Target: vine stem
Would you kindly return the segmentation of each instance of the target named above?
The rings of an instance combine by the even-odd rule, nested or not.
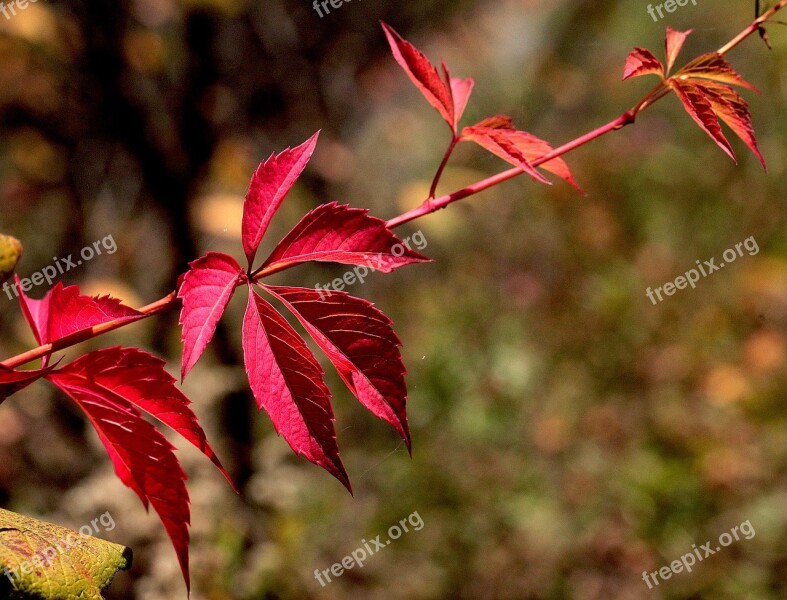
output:
[[[393,228],[441,209],[452,203],[476,194],[522,174],[524,171],[517,166],[508,170],[477,182],[457,191],[435,199],[428,199],[418,207],[387,221],[387,227]],[[635,122],[635,113],[628,111],[617,118],[602,126],[559,147],[529,163],[534,167],[538,166],[573,150],[601,136]]]
[[[517,167],[504,171],[449,194],[434,199],[438,183],[453,150],[459,140],[454,136],[433,180],[429,197],[420,206],[387,221],[386,225],[391,229],[444,208],[455,202],[479,193],[522,174],[523,170]],[[532,161],[531,165],[535,167],[561,156],[602,136],[634,123],[638,114],[667,94],[669,90],[662,81],[632,108],[613,120],[567,143]],[[0,366],[11,369],[18,367],[137,321],[113,320],[35,348],[0,362]],[[787,0],[780,0],[775,5],[756,19],[716,52],[722,55],[726,54],[762,27],[772,16],[787,6]],[[173,291],[164,297],[139,309],[144,319],[175,307],[178,303],[177,292]],[[257,269],[249,279],[255,281],[273,273],[270,269]],[[284,266],[275,270],[284,270]],[[246,283],[240,280],[238,285]]]
[[[430,188],[429,197],[427,201],[435,199],[436,190],[445,168],[452,154],[452,153],[460,139],[456,134],[454,134],[451,141],[439,166],[433,180]]]

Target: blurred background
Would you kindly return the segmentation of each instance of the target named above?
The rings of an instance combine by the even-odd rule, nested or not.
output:
[[[729,55],[731,62],[763,95],[746,92],[769,174],[735,137],[736,167],[668,97],[643,114],[637,123],[566,156],[587,198],[559,180],[550,188],[521,177],[400,229],[402,237],[422,231],[434,262],[371,278],[348,291],[373,301],[395,320],[409,374],[413,459],[392,430],[361,409],[329,367],[341,451],[356,492],[353,498],[327,473],[294,455],[253,403],[242,369],[239,341],[243,299],[234,301],[211,347],[184,386],[213,443],[243,492],[238,498],[206,459],[174,437],[187,472],[193,506],[191,562],[194,600],[681,599],[777,600],[787,597],[787,216],[785,168],[787,29],[773,26],[771,52],[754,36]],[[636,102],[655,82],[620,80],[626,54],[640,45],[663,57],[663,27],[694,28],[682,60],[719,47],[751,21],[754,3],[697,1],[654,23],[643,0],[350,1],[320,17],[308,0],[39,1],[0,23],[0,231],[23,240],[22,277],[111,234],[118,247],[66,274],[64,281],[141,306],[172,291],[186,263],[209,249],[243,256],[239,240],[243,196],[258,161],[323,130],[315,157],[273,223],[261,253],[318,203],[339,199],[388,219],[422,202],[450,132],[392,59],[378,21],[386,20],[436,61],[444,57],[455,75],[477,80],[464,124],[498,113],[512,115],[519,127],[559,145],[615,117]],[[77,529],[108,510],[118,526],[105,537],[135,549],[135,567],[117,577],[106,597],[150,600],[186,597],[173,549],[161,525],[119,481],[93,431],[73,404],[42,382],[7,400],[0,409],[0,506]],[[180,369],[176,312],[101,337],[82,349],[134,344],[167,358],[173,374]],[[751,236],[761,249],[655,306],[644,294]],[[756,533],[649,590],[641,572],[656,570],[748,519]],[[416,511],[424,524],[324,587],[313,576]],[[447,193],[508,166],[470,145],[457,151],[439,189]],[[0,297],[0,356],[10,356],[35,345],[15,303]],[[276,277],[275,282],[313,287],[343,274],[344,267],[301,267]]]

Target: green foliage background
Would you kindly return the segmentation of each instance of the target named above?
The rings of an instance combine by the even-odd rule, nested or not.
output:
[[[324,472],[295,457],[253,405],[240,362],[238,336],[243,301],[234,304],[216,343],[184,385],[213,442],[244,490],[237,498],[205,459],[179,442],[193,500],[193,599],[280,599],[718,599],[777,600],[787,596],[787,236],[785,137],[787,31],[772,27],[773,52],[751,37],[729,59],[763,94],[745,93],[770,171],[767,177],[741,142],[737,167],[686,117],[675,98],[665,98],[629,127],[566,156],[588,198],[561,182],[548,189],[522,177],[403,228],[403,236],[422,230],[435,263],[373,278],[349,291],[372,300],[395,319],[408,366],[414,453],[411,461],[392,431],[361,410],[332,374],[340,447],[356,492],[354,499]],[[274,222],[269,245],[317,203],[341,199],[387,219],[422,201],[449,132],[389,57],[378,21],[384,18],[434,59],[445,58],[455,74],[477,79],[466,123],[497,113],[512,114],[518,126],[558,145],[601,124],[628,108],[653,85],[648,80],[620,81],[624,59],[635,44],[662,54],[664,26],[695,28],[682,59],[719,47],[750,22],[753,2],[697,2],[654,24],[643,3],[628,0],[532,2],[527,0],[350,2],[320,20],[307,1],[141,0],[113,3],[84,0],[33,4],[11,20],[0,19],[0,230],[25,242],[22,277],[111,233],[119,249],[67,274],[66,280],[140,306],[172,290],[185,262],[210,248],[239,254],[240,205],[251,173],[261,158],[324,129],[313,164]],[[186,593],[163,528],[115,478],[109,461],[86,422],[66,400],[39,383],[0,407],[0,500],[3,507],[75,528],[108,509],[118,523],[110,538],[135,550],[134,569],[117,577],[108,598],[171,599]],[[416,510],[426,523],[323,589],[313,576]],[[655,306],[644,294],[752,235],[761,249]],[[756,533],[650,591],[640,578],[749,519]],[[180,364],[175,314],[117,331],[92,345],[138,344]],[[440,189],[448,192],[507,166],[469,146],[458,151]],[[0,298],[0,355],[9,356],[33,345],[16,306],[2,294]],[[342,275],[339,267],[293,270],[275,281],[310,287]]]

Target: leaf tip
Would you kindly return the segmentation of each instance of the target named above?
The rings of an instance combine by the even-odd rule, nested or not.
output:
[[[354,497],[354,493],[351,482],[350,482],[349,478],[345,472],[344,477],[344,478],[340,480],[343,485],[347,490],[352,497]]]

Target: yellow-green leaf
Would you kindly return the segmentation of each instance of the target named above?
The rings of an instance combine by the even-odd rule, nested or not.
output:
[[[75,532],[65,528],[0,509],[0,597],[12,599],[33,598],[41,600],[67,600],[77,598],[84,600],[102,600],[101,591],[108,587],[117,571],[130,569],[132,559],[131,550],[122,546]]]
[[[22,253],[22,244],[15,238],[0,234],[0,285],[10,277],[21,257]]]

